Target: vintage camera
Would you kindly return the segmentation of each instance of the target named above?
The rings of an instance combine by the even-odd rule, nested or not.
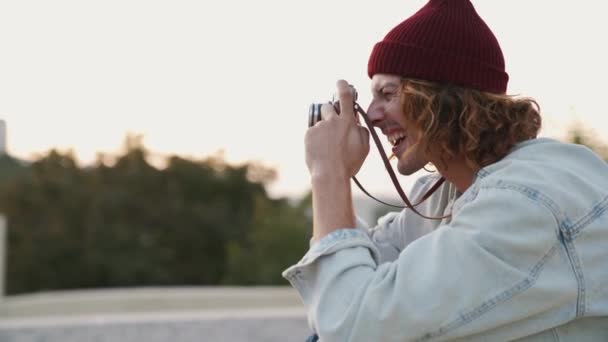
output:
[[[321,109],[322,103],[312,103],[309,108],[308,123],[308,127],[312,127],[317,123],[322,120]],[[332,97],[332,101],[330,102],[334,107],[337,113],[340,114],[340,109],[338,95],[334,93]],[[349,85],[355,104],[356,105],[358,94],[353,85]],[[354,115],[357,115],[356,111]]]

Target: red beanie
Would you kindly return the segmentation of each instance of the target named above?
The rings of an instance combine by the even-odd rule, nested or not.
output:
[[[392,29],[383,40],[375,45],[371,54],[368,65],[368,74],[370,78],[377,73],[391,74],[441,83],[449,83],[492,93],[505,94],[509,75],[505,71],[504,58],[500,47],[494,35],[486,24],[478,15],[469,0],[431,0],[416,13]]]

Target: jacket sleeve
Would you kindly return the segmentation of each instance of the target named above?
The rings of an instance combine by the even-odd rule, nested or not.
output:
[[[550,312],[556,297],[572,295],[569,287],[554,284],[571,284],[570,278],[561,280],[552,275],[551,281],[538,281],[545,264],[558,255],[559,243],[555,236],[555,220],[550,210],[522,193],[509,190],[488,188],[471,191],[457,202],[451,222],[415,241],[405,248],[394,262],[381,263],[378,249],[368,235],[356,229],[344,229],[333,232],[314,245],[299,263],[287,269],[283,274],[299,293],[308,311],[310,325],[323,341],[391,341],[438,340],[467,336],[532,317],[537,313]],[[524,306],[530,305],[530,300],[534,300],[532,312]]]

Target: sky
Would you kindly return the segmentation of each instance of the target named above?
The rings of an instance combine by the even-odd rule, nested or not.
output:
[[[220,153],[231,163],[259,162],[278,171],[278,179],[268,187],[272,196],[300,196],[310,188],[308,174],[304,161],[303,137],[306,129],[309,103],[330,100],[337,79],[346,79],[359,90],[359,103],[365,108],[370,100],[367,61],[372,48],[389,30],[426,3],[421,0],[336,1],[319,0],[299,1],[243,0],[209,1],[108,0],[100,1],[73,0],[37,1],[0,1],[0,118],[6,121],[8,129],[8,153],[23,158],[33,158],[53,148],[72,150],[83,165],[93,161],[97,152],[119,153],[127,133],[142,135],[144,144],[156,156],[175,154],[193,158],[202,158]],[[593,130],[600,138],[608,135],[608,118],[604,104],[608,72],[605,34],[608,30],[608,21],[604,20],[601,1],[522,0],[492,1],[473,0],[476,9],[493,31],[501,45],[510,77],[508,93],[535,97],[540,104],[544,122],[542,136],[564,139],[568,128],[576,121]],[[358,177],[371,193],[390,197],[395,193],[374,146]],[[400,177],[404,189],[410,187],[414,177]]]

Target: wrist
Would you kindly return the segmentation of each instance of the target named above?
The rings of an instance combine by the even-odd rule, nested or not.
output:
[[[313,216],[313,241],[317,241],[333,231],[338,229],[347,228],[353,228],[355,225],[351,190],[350,177],[340,172],[332,172],[330,173],[316,173],[312,178],[312,194]]]
[[[336,184],[345,183],[350,183],[350,177],[346,171],[338,169],[339,168],[335,168],[330,170],[316,170],[311,173],[311,182],[313,186],[317,185],[325,186],[330,183],[338,183]]]

